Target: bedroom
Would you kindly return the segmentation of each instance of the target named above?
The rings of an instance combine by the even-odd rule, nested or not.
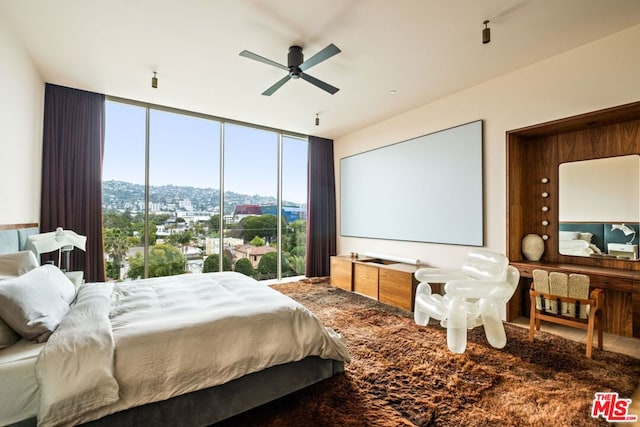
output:
[[[523,63],[500,75],[496,74],[447,94],[442,93],[425,100],[411,99],[412,81],[425,80],[426,70],[420,67],[417,75],[403,81],[385,80],[379,90],[385,93],[374,101],[387,107],[389,113],[381,113],[367,121],[356,108],[347,114],[360,123],[347,132],[330,128],[338,119],[337,115],[319,103],[298,114],[295,124],[275,127],[334,139],[335,161],[345,156],[482,118],[485,122],[485,246],[501,252],[506,252],[505,132],[533,124],[638,101],[640,64],[633,52],[640,37],[640,23],[635,5],[626,11],[619,27],[606,31],[607,22],[576,3],[567,4],[585,13],[585,21],[566,19],[559,28],[590,27],[599,32],[570,46],[568,37],[556,36],[552,42],[545,38],[545,16],[523,37],[559,49]],[[119,96],[125,95],[109,89],[108,80],[116,77],[106,74],[107,64],[96,63],[82,79],[71,81],[66,76],[64,56],[53,50],[37,59],[26,47],[30,42],[11,29],[20,20],[42,21],[35,2],[26,2],[25,10],[21,10],[18,2],[3,2],[0,50],[3,59],[0,69],[1,148],[11,161],[0,170],[0,180],[14,184],[0,187],[3,208],[0,212],[0,224],[38,222],[40,217],[40,156],[42,149],[43,82],[47,81]],[[243,35],[236,46],[228,49],[229,67],[242,78],[239,85],[250,85],[255,114],[273,114],[259,94],[279,76],[260,64],[253,64],[237,55],[244,48],[284,62],[287,47],[294,41],[306,42],[312,52],[334,41],[350,57],[370,48],[367,43],[349,50],[327,29],[340,23],[340,32],[349,33],[349,26],[335,17],[342,15],[348,16],[358,2],[336,2],[333,11],[324,14],[312,32],[301,29],[298,19],[293,19],[282,5],[278,8],[256,7],[256,28],[261,19],[276,27],[287,26],[292,28],[277,36],[263,27],[256,36]],[[475,60],[487,54],[483,67],[488,68],[508,53],[494,53],[507,36],[503,33],[510,24],[512,32],[519,24],[518,17],[543,15],[537,2],[521,2],[511,10],[503,1],[487,3],[458,30],[470,37],[477,48]],[[371,251],[427,260],[431,265],[454,268],[462,263],[468,247],[348,238],[337,235],[338,253]],[[133,94],[129,98],[165,104],[159,97],[162,90],[180,91],[176,83],[171,84],[171,70],[159,68],[159,91],[152,92],[150,81],[154,67],[170,65],[152,63],[158,58],[146,58],[130,70],[124,65],[132,60],[127,57],[116,64],[117,73],[127,76]],[[327,62],[316,76],[339,86],[345,70],[333,70]],[[434,36],[425,35],[426,40],[441,43],[442,24],[423,18],[422,25],[434,31]],[[218,96],[206,87],[213,75],[204,73],[188,79],[200,82],[198,89],[214,99]],[[492,19],[492,43],[482,46],[480,38],[483,19]],[[204,56],[224,48],[223,40],[203,42],[197,50]],[[50,62],[62,64],[45,77],[36,62],[54,54]],[[215,110],[208,113],[262,124],[268,120]],[[403,61],[418,59],[430,65],[419,44],[410,54],[403,52]],[[324,100],[327,96],[309,85],[301,88],[310,98]],[[136,28],[155,25],[133,15],[127,24]],[[411,105],[400,106],[396,97],[405,96]],[[149,47],[157,43],[155,37],[144,37]],[[288,90],[307,83],[290,81]],[[375,28],[362,33],[368,37],[375,36]],[[320,126],[316,128],[313,122],[319,111]],[[68,8],[81,7],[77,2],[68,2]],[[344,85],[335,97],[347,93]],[[42,13],[55,18],[59,12]],[[193,106],[189,110],[198,111],[205,107]],[[179,49],[172,54],[179,57],[183,54]],[[388,94],[392,88],[399,92],[392,96]],[[410,11],[412,3],[402,4]],[[267,42],[268,34],[277,39]],[[298,39],[308,33],[309,40]],[[389,19],[401,19],[393,14]]]

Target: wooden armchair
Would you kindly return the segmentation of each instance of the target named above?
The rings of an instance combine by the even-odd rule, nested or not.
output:
[[[601,289],[594,289],[589,295],[589,277],[582,274],[568,274],[555,272],[549,273],[544,270],[534,270],[532,287],[530,291],[531,305],[529,341],[534,342],[534,330],[540,330],[540,320],[587,330],[586,357],[591,359],[594,327],[598,329],[598,346],[602,351],[603,347],[601,312],[603,307],[604,295]]]

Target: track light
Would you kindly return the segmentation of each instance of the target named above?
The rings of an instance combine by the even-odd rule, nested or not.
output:
[[[154,71],[153,74],[153,76],[151,80],[151,84],[152,88],[157,88],[158,86],[158,80],[156,75],[158,74]]]
[[[319,114],[316,114],[315,123],[316,126],[319,126],[320,122],[319,118]]]
[[[488,28],[488,23],[491,21],[487,20],[486,20],[482,23],[486,26],[485,27],[482,31],[482,43],[485,44],[489,43],[491,41],[490,28]]]

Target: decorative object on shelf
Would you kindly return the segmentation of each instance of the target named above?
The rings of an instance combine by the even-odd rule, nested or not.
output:
[[[630,226],[626,225],[624,223],[620,224],[612,224],[611,230],[613,231],[615,230],[619,230],[623,232],[625,236],[630,236],[631,234],[631,237],[629,241],[627,241],[627,244],[631,244],[633,241],[635,237],[636,231]]]
[[[419,269],[414,273],[415,278],[421,282],[416,290],[414,316],[415,323],[425,326],[431,317],[440,321],[442,327],[447,328],[447,343],[449,350],[455,353],[464,353],[467,343],[467,331],[482,324],[488,341],[494,348],[503,348],[506,344],[506,336],[500,310],[511,298],[518,284],[520,276],[519,271],[513,266],[509,265],[509,261],[504,255],[483,249],[470,250],[466,261],[459,270],[428,268]],[[432,294],[431,283],[445,283],[445,295]]]
[[[528,234],[523,237],[522,242],[521,248],[523,254],[527,260],[534,261],[539,261],[541,257],[544,252],[544,241],[542,237],[537,234]]]
[[[490,28],[488,28],[488,24],[490,21],[488,20],[486,20],[482,23],[486,26],[485,27],[482,31],[482,42],[483,44],[487,44],[491,41],[490,32]]]
[[[86,236],[79,235],[71,230],[65,230],[61,227],[57,227],[56,231],[32,235],[28,237],[28,242],[36,249],[39,254],[58,251],[58,267],[65,272],[69,267],[69,262],[70,252],[76,247],[84,251],[86,250]],[[65,260],[65,268],[63,269],[61,265],[61,257],[63,251],[66,255]]]

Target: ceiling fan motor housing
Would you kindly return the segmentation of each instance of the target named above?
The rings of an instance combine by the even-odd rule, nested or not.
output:
[[[290,46],[288,53],[288,65],[290,72],[291,78],[299,78],[301,71],[299,67],[304,61],[304,57],[302,51],[302,47],[298,46]]]

